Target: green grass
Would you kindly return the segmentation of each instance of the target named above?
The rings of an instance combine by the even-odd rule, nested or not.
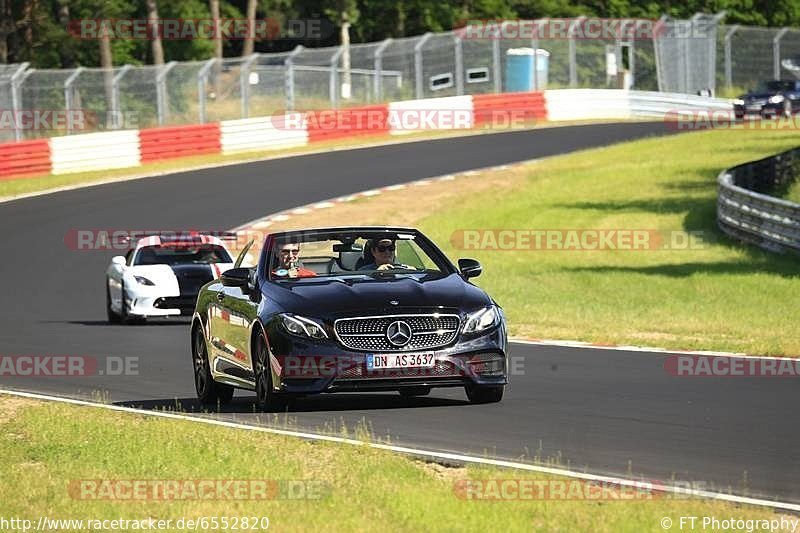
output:
[[[797,180],[790,186],[787,192],[783,197],[785,199],[796,203],[800,203],[800,180]]]
[[[715,225],[716,177],[723,168],[783,151],[800,144],[795,132],[730,130],[701,132],[637,141],[527,164],[519,180],[509,180],[510,186],[479,195],[470,195],[468,187],[418,224],[454,257],[474,256],[484,264],[484,276],[476,280],[507,310],[513,334],[544,338],[580,339],[589,341],[696,349],[729,350],[760,354],[800,355],[800,331],[797,327],[797,296],[800,289],[800,264],[797,257],[774,255],[724,238]],[[478,229],[640,229],[700,231],[710,242],[695,250],[609,251],[459,251],[449,242],[454,231]]]
[[[663,531],[659,523],[663,517],[702,516],[773,519],[779,517],[769,510],[708,501],[664,498],[636,501],[476,501],[459,498],[454,488],[459,479],[551,479],[542,475],[495,468],[436,469],[417,461],[381,450],[330,443],[312,443],[293,438],[67,405],[14,400],[3,395],[0,404],[0,442],[5,453],[0,454],[2,516],[33,519],[35,525],[38,517],[86,519],[169,519],[209,517],[268,516],[271,530],[284,531],[399,531]],[[322,488],[320,499],[252,501],[233,499],[213,500],[129,501],[89,500],[69,495],[70,484],[85,480],[221,480],[307,480]]]

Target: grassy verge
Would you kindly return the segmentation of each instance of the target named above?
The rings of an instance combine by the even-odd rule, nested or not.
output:
[[[795,297],[800,286],[800,265],[795,257],[781,257],[729,241],[721,236],[716,227],[716,177],[722,168],[791,148],[798,143],[793,133],[712,131],[635,142],[554,159],[528,167],[518,188],[492,191],[478,197],[463,196],[419,223],[440,242],[448,242],[454,231],[465,228],[646,229],[702,232],[706,240],[698,249],[626,251],[479,251],[472,253],[485,264],[486,276],[479,280],[508,311],[516,334],[553,338],[581,338],[598,342],[646,344],[675,348],[718,349],[767,354],[800,354],[800,333],[794,325]],[[449,246],[448,253],[465,255]]]
[[[549,159],[426,185],[424,191],[415,186],[359,200],[357,205],[344,205],[292,218],[286,223],[298,227],[348,220],[355,224],[408,224],[420,227],[446,250],[450,257],[476,257],[484,266],[484,275],[476,280],[508,311],[512,334],[538,338],[576,339],[595,342],[782,355],[800,355],[800,333],[795,323],[800,267],[796,257],[774,255],[725,239],[716,228],[716,178],[721,169],[788,149],[799,144],[793,132],[728,130],[700,132],[638,141]],[[668,232],[700,232],[702,239],[694,249],[600,250],[466,250],[451,241],[463,229],[641,229]]]
[[[791,185],[787,193],[784,197],[784,199],[797,203],[800,203],[800,181],[796,181],[793,185]]]
[[[486,467],[453,468],[437,467],[380,450],[328,443],[312,443],[290,438],[66,405],[49,404],[0,396],[0,440],[4,453],[0,455],[2,518],[29,518],[36,524],[38,517],[87,519],[170,519],[210,517],[268,516],[271,529],[282,531],[373,531],[379,523],[381,531],[663,531],[660,520],[669,516],[676,525],[679,516],[714,516],[719,518],[776,519],[778,515],[768,510],[709,501],[664,498],[647,492],[637,501],[536,500],[500,501],[474,501],[460,497],[454,488],[460,480],[497,479],[546,480],[558,482],[557,478]],[[235,496],[189,499],[190,493],[181,491],[187,499],[156,500],[144,498],[86,499],[104,492],[97,489],[81,490],[80,480],[94,480],[94,487],[122,487],[118,480],[263,480],[300,481],[313,498],[286,499],[283,482],[276,499],[245,500]]]

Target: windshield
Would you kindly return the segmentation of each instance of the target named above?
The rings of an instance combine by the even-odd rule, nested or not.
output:
[[[171,265],[191,263],[196,264],[225,263],[229,263],[233,262],[229,254],[222,246],[214,245],[204,245],[200,246],[148,246],[140,248],[134,261],[134,265],[153,265],[164,264]]]
[[[794,90],[794,82],[790,81],[769,81],[767,82],[762,82],[758,89],[758,92],[774,92],[789,91]]]
[[[276,241],[269,255],[271,280],[283,280],[299,278],[357,276],[371,275],[380,272],[403,273],[427,273],[448,271],[448,267],[440,253],[414,234],[379,234],[337,233],[336,235],[324,234],[292,235]]]

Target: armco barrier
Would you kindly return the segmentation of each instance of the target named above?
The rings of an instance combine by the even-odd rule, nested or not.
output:
[[[39,139],[7,144],[0,144],[0,179],[8,179],[16,177],[26,177],[49,174],[51,170],[50,146],[47,139]]]
[[[731,237],[751,243],[768,250],[781,252],[791,250],[800,251],[800,205],[766,194],[784,191],[800,174],[800,147],[757,161],[747,163],[723,171],[718,178],[717,220],[720,229]]]
[[[137,130],[107,132],[55,137],[50,139],[52,170],[52,174],[62,174],[85,171],[114,169],[138,166],[140,162],[139,139]]]
[[[422,99],[389,103],[389,128],[392,135],[406,134],[428,130],[468,129],[474,127],[473,106],[472,95]]]
[[[196,155],[220,153],[221,149],[220,126],[218,122],[208,124],[146,129],[138,131],[141,145],[141,162],[147,162]]]
[[[290,113],[285,115],[226,121],[220,122],[221,142],[221,149],[223,154],[249,151],[266,150],[276,150],[307,145],[309,138],[304,113]]]
[[[548,120],[555,121],[601,119],[626,119],[631,118],[630,92],[618,90],[566,89],[562,90],[548,90],[544,92]]]
[[[472,95],[474,119],[474,126],[480,126],[487,124],[496,127],[510,127],[516,124],[533,120],[543,120],[547,118],[547,111],[543,92],[525,92],[517,93]]]
[[[379,135],[389,132],[389,105],[374,105],[349,108],[339,110],[311,111],[306,113],[306,117],[309,142],[315,142],[350,137],[368,135]]]

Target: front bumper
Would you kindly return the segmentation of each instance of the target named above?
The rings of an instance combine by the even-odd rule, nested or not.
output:
[[[783,113],[784,105],[783,103],[777,104],[772,104],[768,103],[764,104],[753,104],[745,103],[744,105],[738,104],[734,105],[734,113],[737,118],[742,118],[747,116],[768,117],[772,117],[777,116]]]
[[[484,335],[466,339],[461,337],[452,345],[441,349],[416,351],[406,353],[433,353],[435,361],[434,367],[372,370],[367,368],[367,358],[370,353],[346,351],[333,340],[317,343],[273,331],[271,336],[273,383],[275,392],[299,394],[310,394],[326,392],[380,391],[397,390],[407,387],[452,387],[469,385],[492,386],[508,384],[508,365],[506,332],[504,326],[500,325]],[[273,338],[275,334],[280,335],[280,339]]]
[[[127,298],[128,307],[127,312],[128,316],[145,318],[154,317],[191,316],[195,307],[197,295],[174,295],[152,290],[145,294],[141,293],[136,294],[128,293]]]

